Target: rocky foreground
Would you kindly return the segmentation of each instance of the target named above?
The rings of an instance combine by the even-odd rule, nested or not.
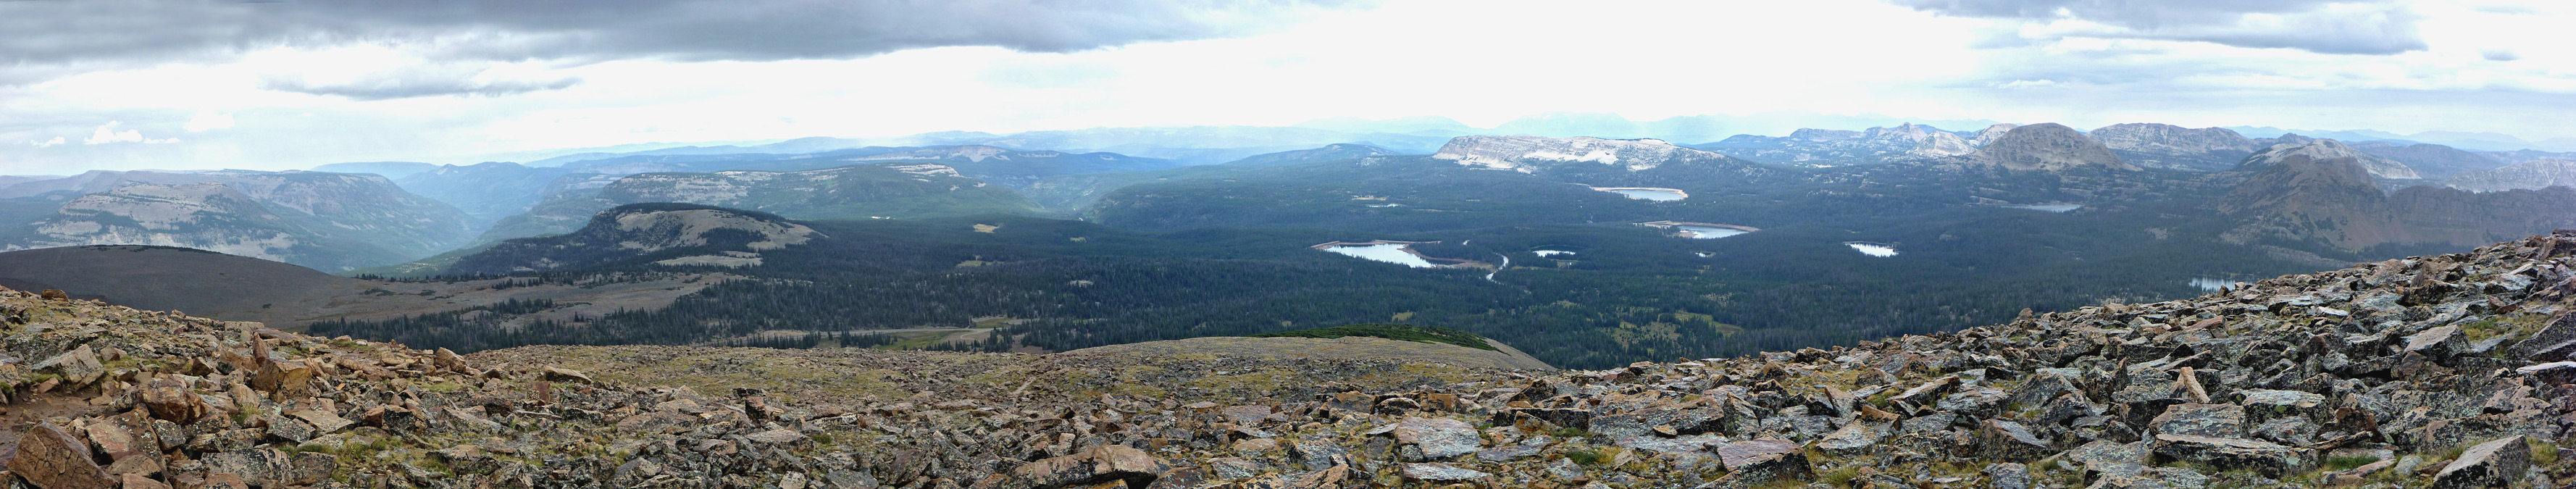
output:
[[[2196,299],[2029,315],[2008,324],[1838,348],[1572,372],[1512,371],[1363,359],[1248,360],[1215,355],[1027,355],[658,347],[535,347],[465,356],[0,290],[0,326],[10,358],[0,358],[9,488],[333,487],[1162,488],[1525,487],[1552,488],[1739,487],[2563,487],[2576,477],[2576,453],[2563,449],[2576,422],[2575,232],[2493,245],[2472,253],[2380,262],[2333,272],[2276,278]]]

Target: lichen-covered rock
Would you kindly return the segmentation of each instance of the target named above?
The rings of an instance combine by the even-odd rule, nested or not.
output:
[[[1387,433],[1403,446],[1419,449],[1418,460],[1445,460],[1478,451],[1482,448],[1482,438],[1473,426],[1455,419],[1439,418],[1407,417],[1388,428]]]
[[[1488,481],[1494,476],[1488,473],[1456,467],[1441,463],[1406,463],[1401,466],[1400,473],[1405,479],[1432,482],[1474,482],[1483,483]]]
[[[2238,392],[2247,422],[2259,422],[2286,417],[2308,417],[2322,415],[2322,407],[2326,400],[2324,396],[2308,392],[2262,389],[2245,389]]]
[[[2259,440],[2168,434],[2158,434],[2155,438],[2154,452],[2159,458],[2204,464],[2223,470],[2252,470],[2270,477],[2279,477],[2288,472],[2311,466],[2312,452]]]
[[[1107,445],[1088,448],[1074,454],[1034,461],[1013,470],[1010,475],[995,487],[1006,489],[1026,489],[1057,488],[1124,480],[1130,487],[1141,487],[1151,483],[1159,474],[1172,469],[1165,462],[1134,448],[1114,445]]]
[[[1847,455],[1866,452],[1873,449],[1878,443],[1892,432],[1892,425],[1881,423],[1853,422],[1817,441],[1817,448],[1830,454]]]
[[[2178,404],[2167,407],[2165,412],[2152,419],[2149,427],[2156,433],[2164,433],[2223,438],[2243,437],[2245,433],[2243,407],[2231,404]]]
[[[2436,474],[2433,487],[2441,489],[2504,487],[2519,480],[2529,465],[2532,454],[2522,436],[2513,436],[2489,441],[2470,447]]]

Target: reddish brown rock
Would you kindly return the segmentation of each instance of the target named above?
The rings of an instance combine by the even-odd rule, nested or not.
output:
[[[1126,482],[1131,487],[1142,487],[1152,482],[1158,475],[1170,469],[1168,464],[1137,449],[1121,445],[1104,445],[1087,448],[1070,455],[1039,460],[1014,469],[1009,477],[994,486],[1003,489],[1024,489],[1055,488],[1120,481]]]
[[[71,433],[48,422],[42,422],[23,433],[15,455],[7,465],[11,473],[43,489],[112,489],[120,486],[121,482],[113,478],[94,462],[87,443]]]

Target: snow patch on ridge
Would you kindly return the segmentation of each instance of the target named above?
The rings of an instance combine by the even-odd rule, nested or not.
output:
[[[1589,163],[1621,166],[1631,171],[1651,169],[1676,156],[1723,158],[1716,154],[1681,147],[1656,139],[1619,140],[1588,137],[1557,138],[1530,136],[1464,136],[1453,139],[1432,157],[1436,159],[1452,160],[1464,165],[1511,170],[1527,173],[1554,163]]]

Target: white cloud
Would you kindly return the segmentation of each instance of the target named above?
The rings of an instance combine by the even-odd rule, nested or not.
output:
[[[95,145],[125,142],[130,143],[155,144],[166,144],[179,142],[178,137],[157,139],[145,138],[139,130],[133,129],[115,130],[121,123],[117,121],[112,121],[96,127],[92,135],[82,141],[87,145]]]
[[[230,128],[235,125],[234,117],[228,113],[220,113],[209,111],[200,111],[182,127],[189,132],[202,132],[210,130]]]
[[[1612,112],[1642,121],[1685,115],[1793,112],[1960,120],[2059,121],[2081,128],[2128,122],[2336,129],[2487,131],[2538,140],[2576,136],[2576,122],[2561,110],[2576,103],[2576,43],[2561,42],[2558,27],[2576,21],[2576,4],[2533,1],[2509,8],[2424,1],[2402,5],[2425,48],[2384,55],[2333,54],[2331,49],[2264,48],[2137,33],[2084,35],[2108,24],[1937,14],[1875,0],[1623,0],[1569,4],[1531,0],[1389,0],[1368,11],[1330,11],[1266,34],[1037,53],[983,46],[910,49],[861,58],[707,61],[641,57],[589,62],[449,60],[443,44],[366,43],[319,48],[263,45],[232,60],[95,71],[0,89],[0,138],[90,132],[95,145],[69,148],[0,147],[0,162],[29,161],[75,168],[168,166],[170,161],[245,168],[295,168],[338,161],[470,161],[469,156],[523,150],[659,142],[738,141],[812,136],[889,136],[943,130],[1007,131],[1161,125],[1283,125],[1327,117],[1388,118],[1437,114],[1483,128],[1539,112]],[[131,121],[150,132],[221,132],[170,145],[118,144],[170,141],[103,120]],[[2229,15],[2212,25],[2233,28],[2268,17]]]
[[[65,137],[57,136],[47,141],[29,141],[29,144],[37,148],[43,148],[65,144]]]
[[[111,121],[97,127],[92,136],[83,140],[84,144],[92,145],[107,144],[121,142],[140,142],[144,139],[138,130],[128,129],[119,132],[113,129],[121,123],[115,121]]]

